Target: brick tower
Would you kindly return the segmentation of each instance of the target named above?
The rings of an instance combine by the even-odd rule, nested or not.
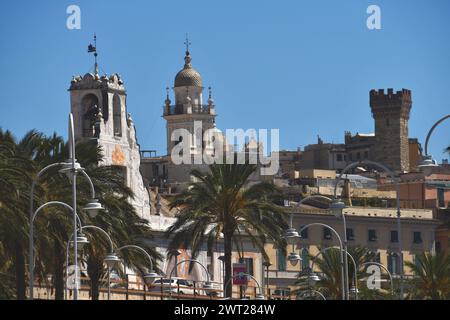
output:
[[[386,165],[391,169],[395,171],[409,171],[409,152],[408,129],[408,124],[411,106],[412,106],[411,91],[406,89],[394,93],[393,89],[388,89],[386,94],[383,89],[370,91],[370,105],[373,117],[375,121],[375,131],[376,143],[371,152],[371,159]]]

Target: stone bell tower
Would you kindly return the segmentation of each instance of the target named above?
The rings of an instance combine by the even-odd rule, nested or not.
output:
[[[191,142],[191,154],[193,155],[202,150],[202,133],[206,130],[214,127],[216,114],[214,102],[209,91],[209,98],[207,104],[203,104],[203,92],[202,79],[200,73],[192,67],[189,49],[187,44],[184,68],[176,74],[173,88],[175,97],[175,102],[172,106],[168,91],[166,97],[163,116],[166,121],[167,137],[167,155],[171,154],[172,149],[178,142],[171,139],[174,130],[183,128],[189,131],[194,136]],[[194,127],[196,121],[201,124],[201,127]]]
[[[386,94],[383,89],[370,91],[370,105],[375,123],[375,135],[376,143],[371,151],[371,158],[378,162],[386,165],[392,170],[400,172],[409,171],[409,151],[408,124],[410,112],[412,104],[411,91],[406,89],[394,93],[393,89],[388,89]]]
[[[103,149],[104,157],[101,164],[120,166],[123,170],[123,175],[127,185],[134,191],[135,198],[130,200],[139,215],[144,218],[149,218],[150,214],[149,198],[148,191],[144,186],[142,177],[139,170],[140,164],[140,157],[139,146],[137,142],[135,127],[131,115],[127,113],[126,100],[126,91],[121,77],[117,74],[99,76],[97,63],[96,61],[94,74],[88,73],[83,76],[74,76],[69,89],[70,95],[71,111],[74,118],[75,141],[86,139],[95,139]],[[89,46],[89,50],[96,50],[94,46]]]

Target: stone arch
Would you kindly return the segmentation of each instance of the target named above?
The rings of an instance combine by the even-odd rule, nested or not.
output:
[[[99,102],[98,98],[95,94],[89,93],[84,96],[81,103],[82,107],[82,135],[85,137],[94,137],[94,126],[97,115],[99,111]]]

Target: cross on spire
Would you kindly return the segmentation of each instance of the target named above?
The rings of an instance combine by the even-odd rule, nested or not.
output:
[[[191,44],[188,37],[188,33],[186,33],[186,39],[184,43],[186,46],[186,54],[189,54],[189,47]]]
[[[89,44],[88,48],[88,52],[90,53],[94,53],[95,65],[95,74],[98,74],[98,68],[97,57],[98,55],[97,50],[97,46],[96,39],[97,41],[96,34],[95,32],[94,34],[94,45],[90,44]]]

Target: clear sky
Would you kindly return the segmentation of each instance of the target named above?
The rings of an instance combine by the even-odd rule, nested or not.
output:
[[[19,137],[33,127],[48,134],[55,132],[67,137],[66,120],[70,109],[68,89],[72,75],[86,73],[93,68],[93,57],[86,52],[93,33],[97,33],[100,68],[108,74],[118,72],[124,80],[127,90],[128,110],[134,119],[141,149],[156,149],[160,155],[165,153],[165,121],[161,118],[166,86],[173,86],[174,75],[183,65],[185,32],[189,33],[193,66],[202,73],[204,87],[212,86],[218,115],[217,122],[219,128],[279,128],[281,149],[294,149],[317,141],[317,134],[326,142],[343,142],[345,131],[369,133],[374,131],[368,100],[370,88],[412,89],[413,105],[410,122],[410,137],[417,137],[423,144],[427,132],[434,122],[450,111],[450,1],[446,0],[317,0],[303,1],[295,0],[221,1],[203,0],[181,1],[74,1],[37,1],[7,0],[0,3],[0,127],[11,130]],[[436,130],[430,142],[430,151],[438,161],[444,158],[443,149],[450,144],[450,120]],[[66,9],[71,3],[81,7],[81,30],[68,30],[66,26]],[[368,30],[366,26],[367,8],[370,4],[380,5],[382,30]]]

